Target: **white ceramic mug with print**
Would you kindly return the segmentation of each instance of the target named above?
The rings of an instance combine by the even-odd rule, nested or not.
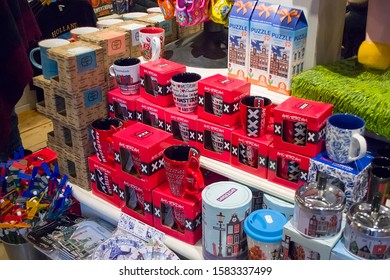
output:
[[[142,57],[147,61],[151,61],[156,60],[162,57],[164,51],[165,33],[165,29],[158,27],[146,27],[139,30],[139,44],[141,52]]]

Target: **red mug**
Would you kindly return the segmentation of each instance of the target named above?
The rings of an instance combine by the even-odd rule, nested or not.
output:
[[[200,152],[196,148],[185,145],[176,145],[168,147],[164,151],[164,164],[167,178],[172,194],[176,196],[194,195],[201,192],[204,187],[204,179],[200,167]]]
[[[112,135],[123,128],[123,123],[120,119],[112,118],[101,118],[103,119],[98,119],[92,122],[91,126],[92,128],[91,133],[96,154],[100,162],[107,163],[114,163],[114,156]]]
[[[248,137],[258,137],[262,136],[266,133],[267,129],[270,119],[272,108],[272,102],[269,98],[258,96],[246,96],[241,99],[240,104],[240,110],[241,120],[244,131]]]

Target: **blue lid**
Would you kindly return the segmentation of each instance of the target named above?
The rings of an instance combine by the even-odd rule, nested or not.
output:
[[[274,243],[282,241],[283,228],[287,221],[286,217],[282,214],[274,210],[266,209],[261,209],[253,212],[245,219],[244,224],[244,230],[247,235],[251,238],[257,241],[268,243]]]

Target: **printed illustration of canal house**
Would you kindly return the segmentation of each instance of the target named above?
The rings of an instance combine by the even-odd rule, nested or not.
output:
[[[272,45],[271,57],[270,64],[270,74],[285,78],[289,77],[288,76],[289,64],[289,57],[287,52],[286,52],[284,47],[280,46]]]
[[[361,245],[360,249],[358,244],[355,240],[350,243],[349,247],[349,251],[358,256],[365,259],[379,260],[382,259],[389,259],[390,257],[390,247],[385,244],[373,244],[370,242],[367,244]],[[372,247],[372,253],[370,249],[370,248]]]
[[[229,61],[232,63],[239,65],[245,66],[246,52],[246,43],[244,39],[242,37],[238,36],[229,36],[230,40],[229,48],[228,53],[229,51]]]
[[[336,233],[337,232],[338,224],[338,220],[336,216],[336,215],[331,216],[329,220],[324,217],[320,217],[320,219],[317,219],[316,215],[313,215],[311,219],[310,217],[307,235],[314,237],[331,236],[331,235]]]
[[[268,69],[268,65],[269,51],[267,47],[264,43],[264,41],[251,40],[250,64],[251,69],[252,68],[258,68],[256,69],[267,71]]]
[[[283,240],[282,241],[282,246],[280,252],[280,259],[285,260],[318,260],[320,259],[320,255],[317,251],[310,250],[295,242],[291,241],[291,237],[287,235],[285,235]]]

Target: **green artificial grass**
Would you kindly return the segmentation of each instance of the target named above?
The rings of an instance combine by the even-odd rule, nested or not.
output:
[[[292,82],[292,96],[310,100],[319,101],[332,104],[334,105],[333,113],[351,113],[359,116],[366,121],[366,129],[390,140],[390,69],[386,71],[367,70],[354,59],[343,60],[329,65],[320,65],[303,72],[295,77]]]

